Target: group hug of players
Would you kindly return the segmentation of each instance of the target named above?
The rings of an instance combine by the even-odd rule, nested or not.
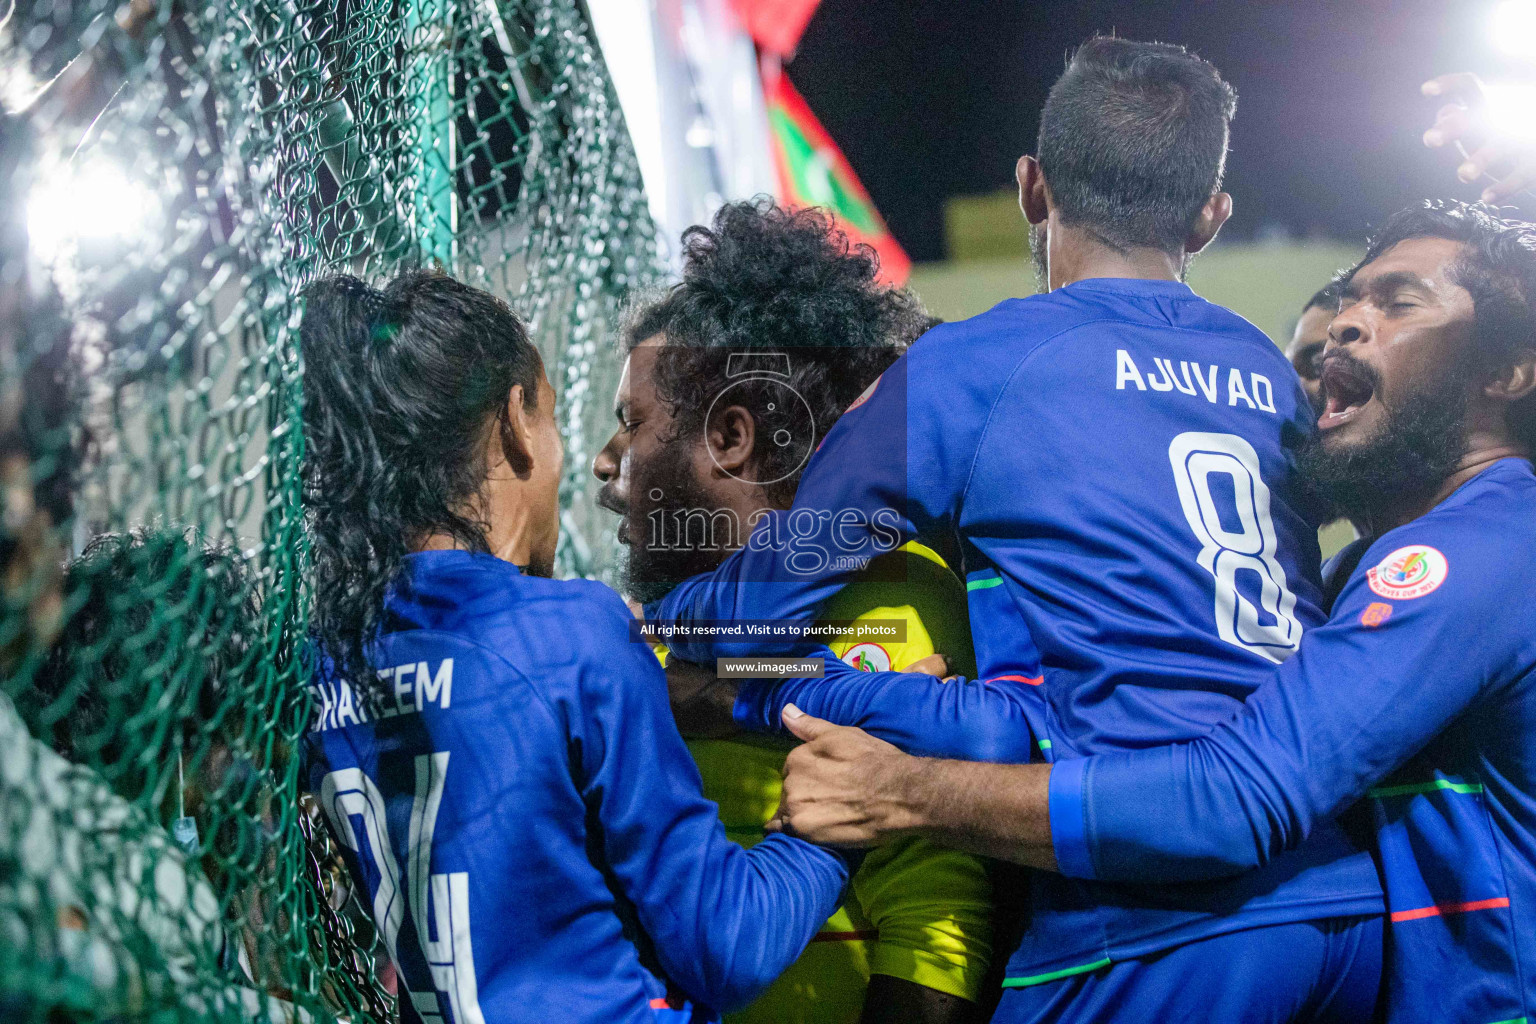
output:
[[[623,589],[647,622],[698,626],[653,649],[620,595],[596,581],[552,580],[563,450],[545,370],[524,326],[502,302],[442,275],[413,271],[379,288],[342,276],[310,288],[303,319],[306,467],[320,645],[309,776],[397,969],[406,1022],[819,1021],[1365,1021],[1516,1024],[1536,1015],[1536,474],[1536,226],[1453,201],[1397,213],[1325,297],[1316,404],[1283,353],[1258,329],[1183,285],[1183,270],[1231,213],[1221,181],[1235,96],[1213,67],[1178,47],[1099,38],[1080,47],[1045,103],[1036,153],[1019,161],[1020,194],[1044,288],[961,323],[937,324],[818,213],[736,203],[685,235],[682,282],[636,307],[625,325],[616,432],[593,463],[627,555]],[[820,677],[716,679],[718,656],[822,655]],[[831,649],[707,627],[754,621],[838,624]],[[1317,527],[1344,516],[1360,538],[1321,567]],[[898,622],[899,643],[861,641],[855,624]],[[741,356],[772,353],[780,371],[742,375]]]

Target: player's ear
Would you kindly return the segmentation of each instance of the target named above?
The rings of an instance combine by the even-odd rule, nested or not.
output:
[[[1536,350],[1526,350],[1519,353],[1515,361],[1498,375],[1484,387],[1484,395],[1497,401],[1512,402],[1522,399],[1536,391]]]
[[[751,458],[755,447],[755,419],[749,410],[738,404],[715,410],[706,426],[705,440],[714,465],[734,476],[738,477]]]
[[[1211,196],[1202,207],[1190,232],[1186,238],[1184,248],[1187,253],[1197,253],[1204,249],[1217,235],[1232,213],[1232,197],[1227,193],[1218,191]]]
[[[526,478],[533,468],[534,430],[531,413],[524,405],[524,389],[520,383],[511,388],[506,404],[498,416],[497,438],[503,458],[514,475],[520,478]]]
[[[1026,221],[1032,225],[1044,223],[1049,218],[1049,196],[1040,164],[1036,158],[1027,154],[1020,157],[1016,165],[1016,177],[1019,187],[1019,204]]]

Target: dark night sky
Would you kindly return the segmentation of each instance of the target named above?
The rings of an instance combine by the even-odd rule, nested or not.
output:
[[[899,240],[916,260],[943,258],[943,204],[947,196],[988,192],[1010,184],[1016,156],[1032,149],[1039,109],[1070,47],[1097,31],[1185,44],[1216,65],[1240,95],[1226,183],[1237,208],[1225,238],[1248,238],[1277,226],[1295,235],[1324,235],[1357,242],[1369,226],[1400,205],[1432,194],[1474,199],[1478,190],[1455,181],[1453,157],[1425,149],[1418,140],[1437,106],[1417,93],[1420,82],[1443,72],[1472,69],[1491,78],[1518,77],[1522,69],[1494,51],[1489,26],[1493,0],[1362,0],[1352,3],[1191,0],[1163,3],[1103,0],[1069,3],[1016,2],[1012,0],[822,0],[788,73],[857,171]]]

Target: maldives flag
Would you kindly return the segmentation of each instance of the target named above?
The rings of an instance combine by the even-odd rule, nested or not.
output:
[[[847,161],[785,74],[765,63],[764,83],[774,160],[782,201],[789,206],[816,206],[828,209],[851,240],[868,244],[880,255],[880,279],[895,286],[906,283],[912,263],[891,233]]]

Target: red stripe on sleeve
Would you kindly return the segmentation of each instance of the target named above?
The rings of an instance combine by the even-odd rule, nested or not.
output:
[[[1391,921],[1397,923],[1439,916],[1451,915],[1482,910],[1508,908],[1510,904],[1508,897],[1502,897],[1470,902],[1435,905],[1391,913]]]

